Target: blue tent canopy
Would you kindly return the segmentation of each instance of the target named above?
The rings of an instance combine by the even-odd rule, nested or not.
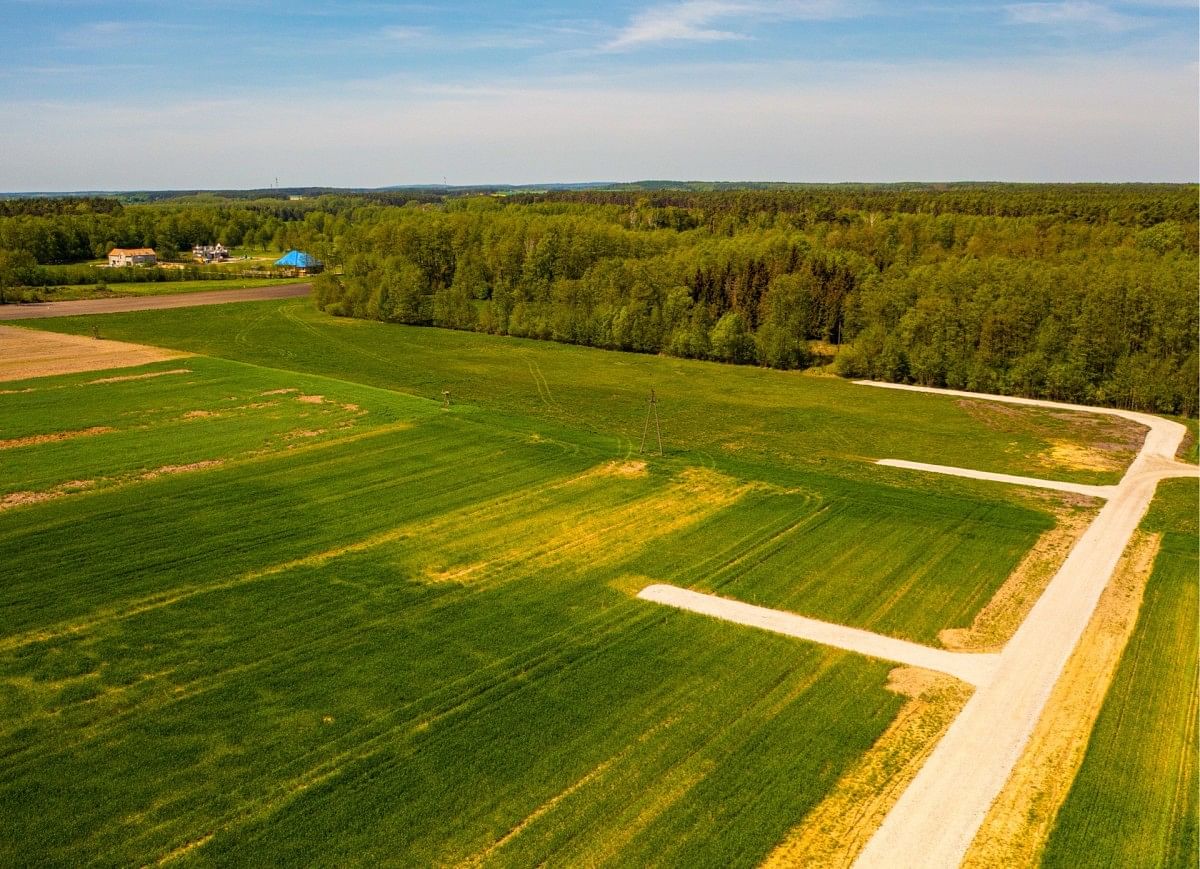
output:
[[[275,262],[276,266],[300,268],[314,268],[320,266],[320,262],[308,254],[297,250],[290,250],[285,255]]]

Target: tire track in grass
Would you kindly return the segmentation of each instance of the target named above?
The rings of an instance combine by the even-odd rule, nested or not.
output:
[[[367,765],[348,786],[358,791],[369,785],[370,780],[412,758],[422,748],[412,740],[430,731],[433,726],[454,716],[480,713],[505,698],[588,658],[605,652],[610,644],[623,638],[619,628],[634,626],[644,630],[657,622],[642,609],[631,605],[620,612],[605,611],[578,625],[565,626],[531,649],[525,649],[508,656],[500,665],[484,668],[442,686],[439,690],[379,715],[278,770],[275,782],[257,795],[245,798],[239,808],[217,819],[205,820],[210,828],[225,833],[266,820],[312,789],[340,774],[348,774],[350,765]],[[388,748],[397,752],[382,768],[372,768],[369,764]],[[231,796],[247,793],[251,785],[229,791]],[[312,756],[318,751],[327,755],[320,758]]]
[[[438,720],[474,703],[478,697],[512,682],[522,685],[530,682],[530,672],[536,676],[539,668],[557,669],[561,659],[570,657],[572,640],[578,640],[573,628],[566,626],[540,645],[545,649],[541,660],[521,661],[525,649],[507,658],[508,668],[502,668],[493,680],[494,684],[471,689],[471,683],[479,681],[477,673],[472,673],[443,687],[441,691],[407,704],[372,721],[365,722],[357,731],[345,734],[335,742],[353,742],[336,758],[325,760],[292,779],[290,787],[284,784],[285,796],[293,797],[314,784],[337,772],[340,767],[360,753],[364,747],[379,745],[384,747],[395,739],[398,731],[405,731],[401,736],[408,737],[424,732],[430,725],[430,709]],[[179,818],[169,818],[156,827],[147,827],[144,812],[138,821],[146,837],[166,825],[179,823]],[[364,740],[360,731],[380,728],[375,725],[393,722],[391,726]],[[627,621],[642,618],[637,612],[626,612],[615,616]],[[164,784],[183,778],[185,787],[190,774],[186,770]],[[212,680],[227,681],[227,674],[213,674]],[[258,662],[251,662],[244,670],[258,669]],[[170,697],[165,705],[188,698]],[[260,802],[257,796],[246,803],[252,807]],[[601,627],[608,614],[595,620]],[[325,750],[327,745],[306,754],[311,755]],[[436,697],[443,695],[447,699],[439,702]],[[188,835],[194,837],[194,829]]]
[[[517,672],[507,672],[491,685],[484,685],[474,692],[463,690],[463,685],[455,684],[448,688],[452,701],[451,707],[429,715],[409,732],[408,737],[425,731],[438,720],[456,712],[461,712],[480,701],[486,705],[497,700],[488,700],[488,696],[500,690],[500,696],[507,696],[509,682],[517,682],[511,689],[527,684],[542,670],[548,670],[547,675],[559,671],[559,659],[570,658],[570,649],[557,645],[552,638],[545,643],[550,649],[550,657],[543,660],[527,661],[517,667]],[[363,757],[362,751],[371,745],[357,739],[347,752],[316,767],[308,768],[300,779],[294,779],[289,787],[284,787],[283,795],[287,800],[328,778],[356,755]],[[578,628],[567,627],[558,632],[569,646],[571,637],[577,636]],[[391,741],[395,728],[382,733],[372,741]],[[413,715],[409,714],[406,721],[412,726]],[[659,619],[654,619],[646,624],[656,623]],[[601,616],[591,621],[600,622]],[[591,629],[597,625],[585,625]],[[468,679],[474,682],[474,675]]]
[[[557,808],[565,801],[604,775],[616,764],[627,759],[637,748],[661,731],[670,727],[678,721],[678,716],[671,716],[660,721],[632,742],[594,767],[566,788],[544,802],[486,848],[455,864],[457,869],[474,869],[485,864],[489,858],[519,836],[527,829]]]
[[[785,672],[763,687],[759,695],[732,710],[732,715],[714,727],[705,729],[703,738],[679,756],[671,759],[666,767],[654,769],[654,785],[623,807],[619,815],[610,819],[602,836],[592,835],[592,842],[575,849],[577,861],[596,866],[617,861],[621,852],[648,833],[652,825],[678,804],[720,766],[720,762],[735,754],[765,723],[774,719],[823,680],[845,655],[834,650],[824,649],[810,652],[806,669],[798,681]],[[672,614],[687,619],[702,618],[691,614]]]
[[[214,583],[202,583],[150,595],[103,610],[88,619],[74,621],[10,636],[0,640],[0,655],[33,643],[51,641],[70,634],[82,633],[102,625],[132,617],[210,592],[219,591],[272,576],[284,571],[314,563],[323,563],[341,555],[372,548],[415,531],[414,523],[410,521],[397,527],[346,545],[319,551]],[[395,482],[407,485],[417,484],[443,472],[445,467],[426,467],[403,477],[397,477]],[[502,475],[494,475],[479,485],[492,486],[499,480],[525,473],[526,469],[518,466]],[[312,446],[306,449],[318,449],[344,445],[344,440]],[[445,491],[461,488],[461,481],[450,480]],[[371,437],[391,433],[386,431],[374,431]],[[492,459],[504,454],[502,450],[491,454]],[[306,447],[286,453],[290,457]],[[509,501],[521,496],[515,494],[506,497]]]
[[[409,536],[416,537],[415,528],[421,528],[425,534],[488,519],[489,515],[507,511],[511,501],[521,498],[526,502],[536,501],[535,497],[506,494],[490,501],[472,505],[466,510],[440,515],[432,526],[419,519],[348,546],[344,546],[273,566],[263,571],[256,571],[237,580],[219,585],[211,584],[196,590],[194,594],[177,595],[166,600],[154,600],[147,605],[122,607],[120,614],[123,618],[133,618],[159,608],[186,601],[198,594],[231,590],[244,582],[270,578],[295,569],[319,567],[339,556],[356,554]],[[508,569],[525,561],[542,569],[571,560],[574,542],[569,537],[552,540],[543,549],[509,561],[504,567]],[[200,682],[184,686],[186,690],[178,691],[172,700],[183,701],[218,685],[232,672],[226,671],[214,676],[211,682]],[[594,468],[561,480],[552,481],[542,487],[544,494],[595,479],[596,472]],[[634,492],[614,505],[601,505],[600,510],[617,510],[630,501],[644,500],[646,496]],[[461,596],[449,596],[438,608],[454,606],[461,600]],[[625,533],[628,525],[610,527],[605,530]],[[294,645],[289,651],[279,653],[279,657],[294,654]],[[495,485],[500,478],[492,477],[488,485]],[[546,505],[539,505],[535,508],[542,512]],[[519,466],[512,473],[524,472]],[[520,579],[525,574],[519,573],[513,579]],[[541,517],[541,512],[534,512],[534,517]]]

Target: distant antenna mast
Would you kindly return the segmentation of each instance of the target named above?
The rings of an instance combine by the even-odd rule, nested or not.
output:
[[[644,453],[645,449],[649,423],[652,415],[655,423],[658,448],[658,455],[662,457],[663,451],[659,418],[657,407],[657,397],[653,387],[649,393],[647,414],[642,438],[639,453]]]

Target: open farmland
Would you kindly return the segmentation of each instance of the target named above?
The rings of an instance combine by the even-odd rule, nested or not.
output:
[[[929,461],[934,455],[945,464],[1089,483],[1115,483],[1140,444],[1141,429],[1111,418],[989,406],[974,401],[932,402],[906,394],[863,389],[837,378],[574,347],[543,342],[330,317],[315,310],[306,298],[248,304],[214,306],[186,312],[136,312],[95,318],[67,317],[37,322],[38,328],[84,335],[100,323],[106,337],[239,360],[276,368],[309,372],[438,399],[445,388],[457,399],[502,414],[552,421],[605,438],[609,449],[618,452],[638,444],[645,416],[644,398],[651,387],[658,389],[665,435],[670,452],[701,463],[722,460],[783,481],[796,471],[893,479],[906,487],[949,486],[949,482],[864,466],[863,460],[884,457]],[[964,490],[981,491],[977,484],[963,482]]]
[[[910,698],[888,687],[891,664],[640,602],[632,596],[650,582],[675,583],[934,645],[941,630],[967,627],[1060,512],[1087,508],[1078,498],[871,466],[886,455],[1092,482],[1114,482],[1137,439],[1117,421],[927,400],[824,378],[333,319],[292,301],[47,321],[43,327],[86,334],[100,321],[107,336],[208,354],[117,371],[8,383],[0,401],[0,484],[16,506],[0,512],[0,554],[13,569],[0,591],[0,695],[3,705],[0,812],[12,835],[0,841],[4,861],[148,863],[166,857],[344,862],[754,865],[785,839],[902,716]],[[634,456],[650,384],[661,393],[667,456]],[[443,387],[456,397],[449,410],[438,406]]]
[[[1163,534],[1162,545],[1147,587],[1135,631],[1127,646],[1092,735],[1082,767],[1058,817],[1042,862],[1047,866],[1118,866],[1193,867],[1198,860],[1197,793],[1199,784],[1195,735],[1197,724],[1197,623],[1200,613],[1197,591],[1197,493],[1194,481],[1182,480],[1163,483],[1158,500],[1142,526],[1147,532]]]

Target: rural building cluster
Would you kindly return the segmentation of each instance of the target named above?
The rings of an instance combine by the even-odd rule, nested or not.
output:
[[[192,252],[193,259],[206,264],[210,264],[224,262],[230,259],[231,251],[219,242],[214,245],[197,245],[193,247]]]

